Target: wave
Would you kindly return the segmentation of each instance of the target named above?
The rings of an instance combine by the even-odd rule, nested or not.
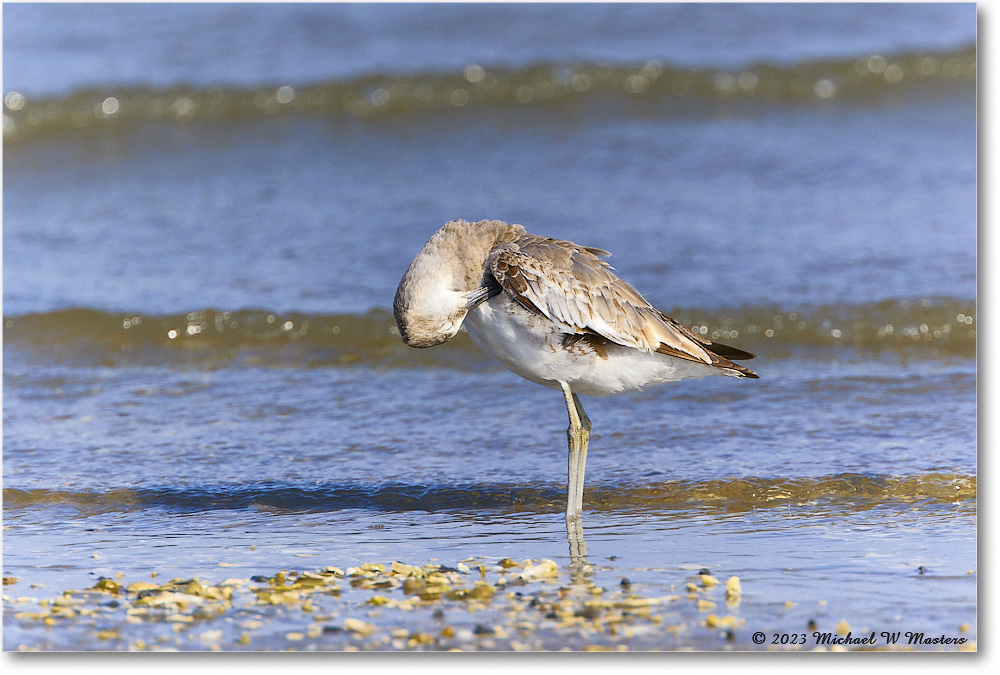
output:
[[[655,61],[633,66],[592,63],[539,64],[521,69],[495,68],[470,63],[461,72],[377,75],[302,85],[282,84],[249,88],[180,86],[164,89],[137,87],[79,91],[64,97],[33,100],[16,91],[5,92],[3,121],[5,144],[68,131],[118,128],[149,122],[185,123],[194,120],[232,121],[292,115],[368,118],[452,110],[538,106],[560,106],[560,110],[594,100],[661,102],[660,113],[690,113],[686,104],[717,106],[740,102],[790,104],[829,99],[874,101],[891,91],[944,89],[956,83],[975,84],[977,69],[976,46],[949,51],[911,52],[892,55],[868,54],[849,59],[813,61],[792,65],[762,63],[736,70],[683,68]]]
[[[445,347],[414,350],[403,345],[392,315],[386,310],[372,310],[363,314],[282,314],[259,310],[222,311],[213,308],[172,315],[123,314],[89,309],[69,309],[4,317],[4,351],[12,350],[29,359],[110,366],[165,365],[225,366],[235,362],[278,367],[324,367],[361,364],[377,367],[413,367],[492,368],[494,363],[478,350],[463,331]],[[729,342],[768,358],[781,358],[809,349],[811,359],[845,350],[894,351],[911,358],[976,357],[976,301],[942,298],[909,300],[895,299],[863,304],[822,305],[790,311],[777,307],[763,306],[711,311],[676,308],[667,312],[687,327],[713,341]]]
[[[251,485],[231,484],[80,491],[3,489],[4,509],[36,508],[53,505],[73,507],[87,513],[114,512],[160,508],[177,512],[248,509],[302,512],[322,512],[348,509],[446,511],[502,508],[523,511],[557,512],[565,507],[565,492],[559,487],[532,487],[493,484],[473,485],[348,484],[336,483],[302,486],[274,481],[263,481]],[[812,478],[784,478],[750,477],[704,481],[678,481],[647,485],[588,485],[588,509],[609,510],[718,508],[727,512],[782,506],[835,504],[840,508],[866,509],[889,503],[906,504],[957,505],[974,509],[977,496],[977,476],[939,473],[900,476],[848,473]]]

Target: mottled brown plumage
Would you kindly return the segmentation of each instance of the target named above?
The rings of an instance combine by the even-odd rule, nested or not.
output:
[[[676,321],[651,305],[629,284],[613,273],[613,267],[601,257],[611,255],[606,251],[590,247],[581,247],[565,241],[524,233],[513,237],[509,242],[494,247],[486,260],[486,267],[504,290],[523,306],[548,318],[570,335],[597,335],[620,345],[703,363],[748,377],[758,377],[753,372],[727,358],[748,359],[754,355],[724,345],[710,342],[692,333]]]

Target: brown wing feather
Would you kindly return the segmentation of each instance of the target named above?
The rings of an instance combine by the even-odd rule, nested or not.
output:
[[[724,344],[716,342],[710,342],[707,347],[710,351],[724,358],[731,360],[750,360],[755,358],[755,354]]]
[[[673,319],[651,306],[633,287],[613,273],[612,268],[601,256],[608,255],[606,251],[534,235],[523,235],[512,242],[496,247],[487,258],[487,268],[501,286],[526,308],[548,318],[569,334],[594,334],[617,344],[650,352],[656,352],[733,371],[749,377],[756,377],[752,371],[732,363],[711,348],[713,344],[694,335]],[[722,347],[731,353],[748,354],[737,349]]]

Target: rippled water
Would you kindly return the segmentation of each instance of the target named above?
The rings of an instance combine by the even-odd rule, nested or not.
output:
[[[612,250],[615,268],[655,304],[701,334],[755,352],[759,382],[712,378],[583,402],[594,424],[587,470],[584,535],[596,582],[612,587],[625,575],[645,594],[663,594],[700,567],[743,580],[742,626],[729,640],[707,632],[686,642],[660,630],[628,644],[635,649],[757,649],[749,634],[835,626],[976,636],[977,544],[976,48],[974,6],[457,6],[210,6],[4,7],[4,575],[19,578],[11,594],[53,595],[107,575],[221,578],[376,562],[546,557],[570,563],[565,523],[565,410],[560,396],[503,371],[461,334],[444,347],[416,351],[402,345],[389,310],[396,284],[413,254],[449,218],[501,218],[538,232]],[[127,643],[97,643],[87,624],[50,631],[5,612],[4,648],[128,648]]]

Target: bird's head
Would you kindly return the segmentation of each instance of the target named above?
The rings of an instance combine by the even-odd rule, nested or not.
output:
[[[440,257],[430,254],[426,248],[412,262],[399,284],[393,303],[393,313],[403,341],[409,346],[421,348],[442,344],[457,334],[467,313],[466,294],[456,288],[455,276],[449,266],[444,264]]]
[[[397,289],[393,306],[394,315],[403,341],[411,347],[431,347],[447,341],[457,334],[467,313],[477,302],[477,290],[481,287],[486,259],[491,248],[498,242],[507,241],[524,232],[523,227],[498,221],[480,221],[473,224],[463,220],[454,220],[447,223],[434,233],[410,264]]]
[[[445,342],[457,334],[467,313],[463,293],[449,289],[446,279],[433,279],[431,284],[424,285],[413,283],[413,278],[404,277],[397,289],[393,307],[395,319],[402,339],[408,346],[422,348],[435,346]]]

